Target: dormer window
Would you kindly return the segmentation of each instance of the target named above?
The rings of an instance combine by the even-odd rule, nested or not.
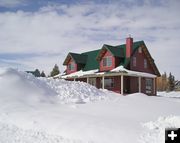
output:
[[[68,69],[71,71],[75,70],[75,64],[76,63],[72,62],[68,65]]]
[[[142,53],[142,48],[140,46],[138,49],[139,54],[140,53]]]
[[[111,67],[112,65],[112,57],[108,56],[106,57],[104,57],[103,60],[103,66],[106,67]]]

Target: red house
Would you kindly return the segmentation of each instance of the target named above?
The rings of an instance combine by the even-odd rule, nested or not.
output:
[[[104,44],[102,48],[97,50],[86,52],[80,54],[76,53],[69,53],[66,58],[63,64],[67,67],[66,70],[66,74],[62,78],[69,80],[83,81],[95,86],[98,88],[107,89],[118,93],[125,94],[140,92],[150,95],[156,95],[156,77],[161,75],[160,74],[154,62],[154,60],[151,56],[144,42],[145,41],[141,41],[133,42],[133,38],[130,37],[126,39],[126,44],[116,46],[112,46]]]

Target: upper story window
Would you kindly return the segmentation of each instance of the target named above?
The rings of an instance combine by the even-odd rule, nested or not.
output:
[[[135,68],[136,64],[136,57],[133,57],[133,65]]]
[[[106,67],[111,67],[112,65],[112,57],[108,56],[109,57],[104,57],[103,60],[103,66]]]
[[[144,68],[147,68],[147,59],[144,59]]]
[[[140,46],[138,49],[139,54],[140,53],[142,53],[142,48]]]
[[[68,69],[71,71],[75,70],[75,64],[76,63],[72,62],[68,65]]]

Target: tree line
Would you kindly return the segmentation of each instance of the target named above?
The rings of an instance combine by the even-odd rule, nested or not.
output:
[[[45,72],[43,70],[41,73],[39,69],[35,69],[35,71],[27,71],[27,72],[32,74],[36,77],[53,77],[59,74],[60,74],[60,72],[59,68],[57,64],[55,64],[51,72],[50,71],[50,75],[46,76]]]
[[[165,73],[160,76],[162,77],[158,77],[157,80],[157,90],[160,91],[174,91],[175,87],[175,75],[174,77],[170,71],[169,76],[167,76],[166,71]]]

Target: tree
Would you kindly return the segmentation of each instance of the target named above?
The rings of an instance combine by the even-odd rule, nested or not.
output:
[[[51,70],[50,76],[52,77],[59,74],[60,73],[59,68],[56,63],[55,66],[54,65],[52,72]]]
[[[167,90],[169,91],[173,91],[175,86],[175,79],[173,75],[172,76],[171,71],[168,78],[168,86]]]
[[[35,77],[40,77],[40,71],[37,69],[36,69],[33,74],[34,74]]]
[[[166,91],[167,90],[167,86],[168,82],[166,71],[162,76],[162,91]]]
[[[40,75],[42,77],[46,77],[45,73],[44,72],[43,70]]]

